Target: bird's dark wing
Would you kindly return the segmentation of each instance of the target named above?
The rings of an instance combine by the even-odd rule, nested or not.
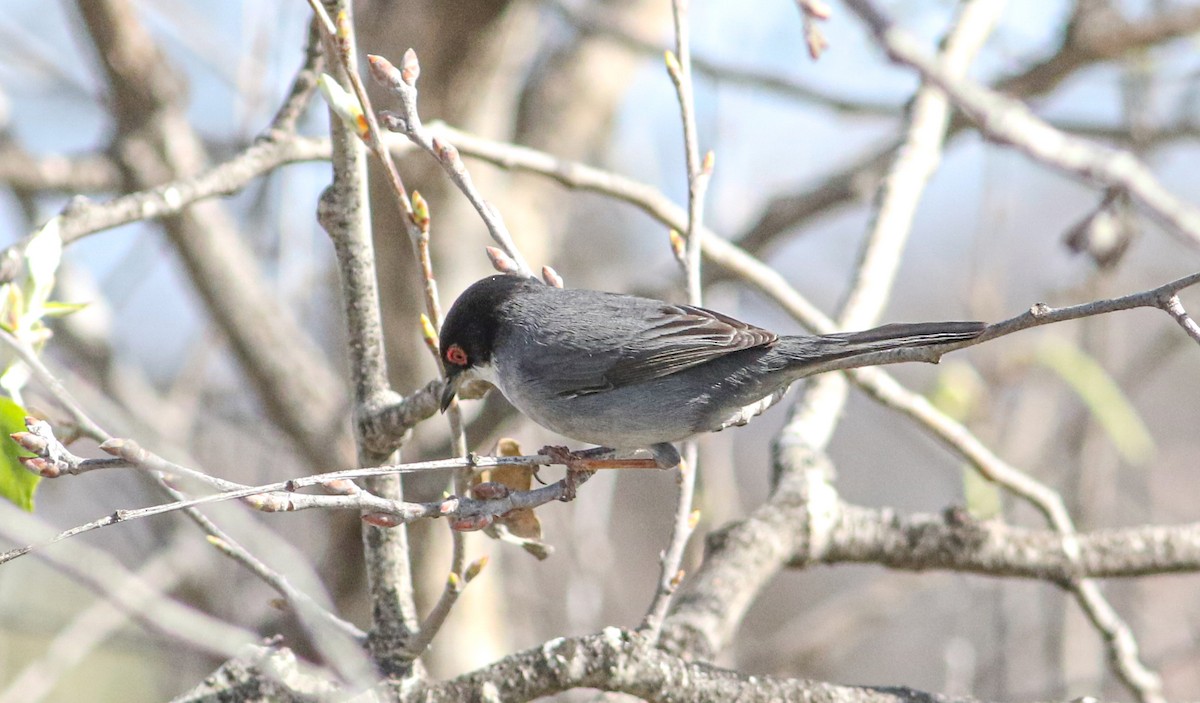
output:
[[[603,355],[608,363],[599,382],[565,391],[562,395],[583,395],[648,381],[682,371],[734,352],[755,347],[774,344],[779,338],[773,333],[711,310],[684,305],[658,303],[655,309],[642,311],[645,315],[639,328],[631,331],[620,346]]]

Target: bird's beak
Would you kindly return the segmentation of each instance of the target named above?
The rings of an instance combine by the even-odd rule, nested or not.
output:
[[[453,401],[458,389],[460,383],[461,375],[456,374],[447,378],[440,399],[440,410],[444,413]]]

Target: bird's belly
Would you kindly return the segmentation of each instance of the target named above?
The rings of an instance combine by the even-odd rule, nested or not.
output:
[[[719,383],[706,388],[689,381],[682,375],[658,379],[653,382],[582,395],[564,395],[548,392],[525,382],[500,389],[517,409],[540,425],[571,439],[618,449],[644,448],[657,443],[681,441],[700,433],[716,431],[735,425],[742,425],[778,401],[787,388],[738,387],[735,392]]]
[[[519,385],[515,388],[501,387],[501,391],[516,408],[539,425],[574,440],[619,449],[645,448],[657,443],[678,441],[697,434],[695,404],[681,398],[670,399],[641,389],[621,388],[599,393],[568,396],[538,392],[527,386]]]
[[[660,403],[616,393],[614,397],[600,398],[616,392],[610,391],[606,393],[557,398],[537,406],[522,404],[519,398],[509,398],[519,410],[541,425],[567,437],[580,441],[620,449],[644,448],[657,443],[678,441],[695,434],[694,424],[686,414]]]

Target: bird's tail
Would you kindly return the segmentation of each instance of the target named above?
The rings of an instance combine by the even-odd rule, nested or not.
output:
[[[987,326],[983,322],[966,322],[900,323],[887,325],[859,332],[841,333],[811,337],[783,337],[778,349],[805,375],[826,370],[901,361],[879,353],[905,348],[933,346],[971,340],[979,336]],[[873,357],[856,362],[855,357]]]
[[[986,326],[983,322],[894,323],[859,332],[841,333],[822,336],[822,339],[845,343],[848,352],[856,353],[910,347],[917,347],[951,343],[970,340],[980,335]]]

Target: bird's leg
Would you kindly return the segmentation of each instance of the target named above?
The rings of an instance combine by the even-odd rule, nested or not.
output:
[[[560,500],[564,502],[571,502],[576,496],[577,488],[589,479],[594,473],[594,471],[577,469],[568,467],[566,474],[563,480],[563,493]]]
[[[549,457],[557,463],[567,466],[569,470],[590,471],[609,469],[646,469],[669,468],[675,464],[664,467],[658,458],[655,448],[648,449],[657,457],[653,459],[615,458],[616,450],[605,447],[597,447],[583,450],[571,451],[562,446],[548,446],[542,448],[539,453]],[[675,453],[676,463],[679,455]],[[664,445],[653,445],[657,447]]]
[[[662,469],[669,469],[673,468],[681,463],[682,458],[678,451],[672,443],[665,442],[650,446],[646,450],[653,456],[657,468]]]
[[[579,458],[576,454],[563,446],[544,446],[539,453],[548,457],[556,463],[564,464],[567,468],[567,473],[563,480],[563,491],[560,500],[566,502],[572,501],[576,496],[577,487],[588,480],[595,471],[585,468],[580,465],[588,460]]]

